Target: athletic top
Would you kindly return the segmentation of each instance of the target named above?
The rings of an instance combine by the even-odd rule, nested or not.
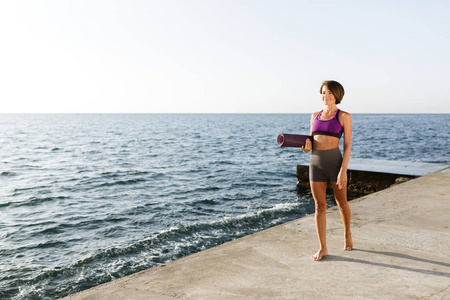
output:
[[[340,139],[344,130],[343,131],[343,127],[340,122],[340,111],[338,108],[333,118],[328,120],[321,120],[320,117],[321,115],[323,110],[320,111],[314,120],[312,130],[313,136],[316,135],[325,135],[332,136],[336,137]]]

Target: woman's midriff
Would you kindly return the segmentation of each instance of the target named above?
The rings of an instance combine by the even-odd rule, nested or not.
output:
[[[315,135],[314,138],[314,149],[319,150],[328,150],[333,149],[339,147],[339,138],[331,136],[323,135]]]

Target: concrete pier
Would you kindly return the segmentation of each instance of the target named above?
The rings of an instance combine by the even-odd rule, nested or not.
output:
[[[347,193],[348,199],[353,199],[376,192],[397,184],[444,169],[449,166],[444,164],[417,162],[396,161],[388,160],[361,159],[352,158],[349,164],[347,174],[348,180]],[[309,172],[309,164],[297,165],[297,191],[300,193],[310,193]],[[332,189],[329,183],[326,191],[332,194]]]
[[[88,299],[260,299],[450,299],[450,168],[438,171],[351,201],[353,238],[355,249],[351,251],[343,251],[343,229],[338,208],[334,207],[327,210],[327,240],[329,255],[319,262],[314,262],[311,258],[318,248],[313,215],[308,216],[256,233],[157,267],[152,268],[70,296],[66,298],[71,300]]]

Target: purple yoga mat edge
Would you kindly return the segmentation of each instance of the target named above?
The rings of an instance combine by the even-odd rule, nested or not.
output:
[[[281,133],[277,136],[277,144],[281,147],[295,147],[299,148],[305,145],[306,139],[310,139],[312,143],[313,141],[313,137],[308,135],[291,134]]]

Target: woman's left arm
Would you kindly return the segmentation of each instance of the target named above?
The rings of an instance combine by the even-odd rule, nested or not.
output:
[[[347,170],[350,158],[351,150],[352,128],[352,123],[351,114],[344,112],[342,112],[340,117],[344,131],[344,150],[342,163],[340,171],[338,175],[337,181],[339,190],[347,186]]]

